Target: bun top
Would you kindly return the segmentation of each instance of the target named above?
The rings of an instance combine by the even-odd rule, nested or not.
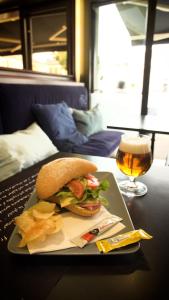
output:
[[[38,198],[42,199],[46,199],[53,195],[57,192],[66,184],[74,178],[86,175],[86,174],[96,172],[97,168],[95,164],[85,159],[70,157],[65,157],[67,158],[62,158],[54,160],[49,163],[42,166],[38,174],[35,185]]]

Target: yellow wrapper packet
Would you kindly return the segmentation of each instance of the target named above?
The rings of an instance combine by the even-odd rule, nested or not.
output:
[[[139,230],[135,230],[118,235],[111,238],[106,239],[95,242],[100,252],[102,252],[106,253],[115,249],[120,248],[139,241],[142,239],[150,239],[153,237],[147,233],[143,230],[141,229],[137,229]]]

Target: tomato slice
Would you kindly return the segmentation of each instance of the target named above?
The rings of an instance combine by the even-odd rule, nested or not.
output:
[[[95,177],[95,176],[91,174],[89,174],[85,175],[86,180],[87,179],[91,179],[91,180],[97,177]]]
[[[67,184],[67,185],[71,191],[78,199],[82,198],[83,194],[84,194],[84,189],[85,189],[83,184],[80,180],[76,179],[75,179],[71,181]]]
[[[98,180],[94,175],[89,174],[84,177],[87,179],[87,186],[93,189],[97,188],[99,185],[100,184]]]

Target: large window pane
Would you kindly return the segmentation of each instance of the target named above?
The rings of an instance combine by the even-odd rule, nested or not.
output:
[[[11,68],[22,69],[23,67],[22,57],[21,52],[21,46],[20,31],[19,18],[19,14],[18,10],[13,12],[9,12],[1,14],[0,15],[0,67]]]
[[[98,25],[97,48],[95,70],[95,89],[101,90],[101,95],[103,107],[107,114],[111,116],[112,112],[131,114],[131,113],[140,114],[141,109],[143,77],[145,50],[145,36],[146,26],[147,4],[141,5],[140,2],[135,3],[130,1],[120,3],[101,6],[98,9]]]
[[[168,114],[169,108],[169,3],[164,5],[160,3],[162,1],[158,1],[156,10],[155,31],[153,40],[152,53],[151,67],[150,80],[149,93],[148,104],[148,110],[149,114],[158,115],[163,115]]]
[[[58,12],[53,14],[48,14],[37,16],[32,18],[32,29],[33,37],[32,46],[33,50],[32,61],[32,67],[34,71],[38,71],[46,73],[50,73],[60,75],[68,75],[67,58],[67,31],[66,12]]]

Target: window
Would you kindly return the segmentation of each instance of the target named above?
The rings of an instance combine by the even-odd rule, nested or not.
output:
[[[19,12],[19,11],[12,11],[14,12],[9,12],[0,14],[0,67],[10,68],[21,69],[23,68],[23,64],[21,50],[20,26],[19,21],[20,23]]]
[[[169,17],[169,3],[165,5],[160,2],[162,1],[157,1],[156,11],[155,26],[155,31],[153,36],[152,55],[150,75],[149,95],[148,100],[148,113],[154,115],[168,115],[169,107],[169,21],[168,23]]]
[[[117,1],[97,0],[93,3],[92,10],[94,33],[92,40],[94,40],[93,49],[93,63],[92,73],[93,82],[91,82],[91,90],[94,92],[93,99],[102,98],[104,102],[109,98],[109,105],[114,103],[113,108],[118,113],[124,112],[130,115],[133,113],[145,115],[150,114],[159,116],[168,112],[169,104],[169,27],[169,2],[160,0],[144,1]],[[97,98],[96,92],[101,94]],[[106,97],[103,96],[106,91]],[[110,111],[110,108],[106,108]]]
[[[74,37],[75,27],[75,0],[64,0],[51,3],[47,1],[43,1],[42,5],[37,5],[37,3],[32,4],[24,4],[16,11],[11,10],[8,12],[0,14],[0,67],[9,68],[22,69],[45,73],[62,76],[75,76],[75,66],[74,57],[75,41]]]
[[[122,114],[128,112],[135,114],[140,114],[141,109],[143,76],[144,72],[145,44],[146,28],[147,4],[145,0],[143,7],[139,2],[136,3],[132,1],[118,2],[112,3],[95,7],[95,11],[97,16],[95,44],[94,77],[94,90],[101,95],[98,96],[103,100],[101,103],[106,114],[111,118],[112,110],[116,110]]]
[[[48,14],[32,17],[32,53],[33,51],[32,58],[32,67],[33,71],[38,71],[40,72],[61,75],[68,75],[68,71],[67,56],[68,53],[67,48],[67,21],[65,12],[57,12],[59,13]]]

